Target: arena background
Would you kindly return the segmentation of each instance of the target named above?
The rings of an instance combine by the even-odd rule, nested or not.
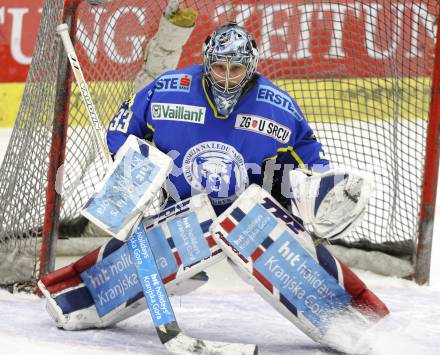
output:
[[[406,78],[407,83],[402,83],[401,101],[409,104],[416,99],[423,102],[423,112],[428,107],[430,94],[424,85],[430,76],[431,72],[419,72],[421,67],[428,68],[432,66],[416,66],[416,61],[432,61],[431,55],[435,30],[426,18],[433,18],[434,9],[423,3],[409,11],[399,25],[404,35],[395,42],[386,43],[383,48],[368,49],[366,43],[384,35],[387,30],[384,25],[362,32],[358,23],[350,17],[342,27],[335,26],[331,32],[322,30],[324,22],[333,20],[330,10],[321,15],[307,8],[308,20],[312,25],[304,29],[301,24],[293,24],[287,29],[282,27],[286,16],[298,16],[307,7],[313,7],[313,1],[306,4],[297,0],[286,0],[285,8],[274,9],[253,1],[245,1],[235,15],[238,20],[242,19],[262,47],[259,70],[263,72],[269,67],[273,76],[299,103],[309,121],[328,119],[332,120],[336,117],[350,116],[355,119],[369,120],[369,114],[361,109],[366,103],[385,116],[392,113],[387,105],[388,96],[392,95],[392,82],[383,79],[393,74]],[[0,7],[0,128],[9,128],[13,126],[33,52],[41,14],[43,0],[2,0]],[[154,33],[143,28],[141,22],[146,20],[130,18],[131,28],[130,36],[123,38],[116,29],[134,14],[124,13],[116,19],[115,32],[109,33],[110,40],[103,44],[97,32],[107,33],[112,20],[105,13],[100,15],[97,25],[94,18],[79,18],[79,24],[88,35],[81,40],[99,42],[94,51],[85,53],[88,61],[82,65],[88,68],[96,63],[110,60],[106,55],[110,50],[118,52],[125,67],[139,64],[139,51],[135,52],[134,47],[148,41]],[[197,45],[220,23],[225,22],[230,16],[231,9],[217,1],[219,5],[201,9],[199,16],[213,18],[212,26],[196,27],[186,46],[191,45],[190,55],[181,57],[179,67],[200,62]],[[405,58],[405,62],[397,69],[390,66],[393,55]],[[297,80],[303,80],[306,75],[309,81],[308,91],[298,90]],[[417,111],[408,110],[402,119],[416,120],[420,118]],[[320,97],[319,92],[325,89],[330,84],[335,96]],[[259,21],[253,21],[255,12],[265,19],[264,25]],[[351,78],[335,81],[319,80],[334,77]],[[328,2],[327,7],[338,6],[338,1]],[[390,1],[390,6],[399,5],[399,1]],[[362,80],[363,91],[353,89],[359,86]],[[346,104],[353,95],[352,104]],[[287,57],[287,53],[294,53],[293,57]],[[375,64],[380,62],[380,72]],[[111,79],[121,81],[123,77]],[[97,101],[107,99],[101,96]],[[318,111],[320,117],[314,117]]]

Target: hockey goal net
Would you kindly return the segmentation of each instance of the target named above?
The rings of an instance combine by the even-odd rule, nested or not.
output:
[[[437,145],[428,151],[429,157],[425,159],[426,147],[436,142],[439,114],[429,114],[439,5],[435,0],[350,1],[346,0],[322,1],[272,0],[274,1],[189,0],[180,2],[180,8],[194,8],[198,13],[195,26],[183,48],[178,67],[200,62],[201,46],[206,36],[222,23],[233,20],[247,28],[256,38],[261,54],[259,71],[287,91],[296,99],[326,150],[328,158],[336,163],[371,171],[376,176],[377,192],[363,223],[350,237],[340,242],[400,256],[418,264],[419,282],[425,282],[429,273],[429,233],[436,183]],[[88,1],[68,0],[45,0],[43,8],[40,28],[22,101],[0,174],[0,241],[1,263],[0,284],[34,279],[52,268],[57,234],[68,237],[82,229],[78,223],[79,211],[103,175],[104,164],[97,152],[92,130],[55,29],[64,20],[70,24],[75,46],[100,116],[106,125],[123,101],[134,92],[133,82],[142,67],[145,48],[157,30],[168,1],[118,0],[92,5]],[[429,133],[428,126],[437,127]],[[421,235],[427,235],[422,244]]]

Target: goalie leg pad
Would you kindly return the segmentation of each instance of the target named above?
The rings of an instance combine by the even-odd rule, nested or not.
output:
[[[100,317],[96,310],[95,303],[93,298],[80,275],[101,260],[103,260],[125,244],[115,238],[111,238],[106,244],[80,259],[72,264],[55,271],[43,277],[38,283],[39,288],[46,299],[46,309],[56,323],[58,327],[68,330],[77,330],[91,328],[102,328],[122,320],[145,309],[145,303],[139,302],[142,297],[142,292],[126,301],[125,307],[121,306],[108,314],[104,317]]]
[[[39,281],[39,288],[47,300],[47,309],[59,327],[70,330],[109,326],[143,310],[146,306],[139,280],[125,243],[113,238],[103,246],[72,264],[47,275]],[[143,221],[161,276],[170,294],[180,294],[189,292],[205,283],[208,278],[200,272],[224,258],[222,251],[209,234],[209,228],[215,215],[206,195],[199,195],[168,208],[157,215]],[[174,234],[170,236],[170,231],[180,229],[182,235]],[[195,275],[199,276],[191,279]]]
[[[252,185],[212,224],[211,231],[225,253],[237,266],[242,277],[250,283],[263,298],[306,334],[316,341],[341,351],[347,351],[359,338],[359,333],[353,332],[349,344],[341,344],[336,337],[330,336],[329,329],[334,329],[334,325],[347,320],[364,329],[372,325],[373,320],[379,319],[389,313],[386,306],[370,291],[366,287],[359,278],[335,258],[320,244],[316,245],[315,240],[305,230],[300,221],[293,218],[266,192],[257,185]]]
[[[334,258],[337,262],[340,273],[344,280],[344,285],[346,290],[352,297],[352,302],[353,307],[371,319],[377,321],[389,314],[389,311],[385,304],[370,290],[367,287],[349,268],[347,265],[335,258]],[[328,253],[327,249],[323,248]]]

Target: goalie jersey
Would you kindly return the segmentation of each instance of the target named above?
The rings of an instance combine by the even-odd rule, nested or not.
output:
[[[167,184],[167,190],[175,202],[204,191],[208,194],[217,213],[226,209],[245,188],[252,183],[262,186],[265,177],[264,186],[270,186],[273,195],[281,202],[287,202],[289,192],[288,171],[297,167],[316,171],[325,170],[329,162],[322,157],[322,149],[296,102],[287,94],[261,75],[256,75],[244,89],[242,96],[229,116],[219,115],[213,103],[201,65],[195,65],[179,70],[166,72],[124,103],[108,125],[107,142],[111,153],[115,154],[130,134],[149,140],[158,148],[173,158],[174,165]],[[269,162],[273,167],[268,170]]]

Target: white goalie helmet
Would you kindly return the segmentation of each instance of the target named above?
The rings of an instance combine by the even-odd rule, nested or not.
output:
[[[252,78],[256,71],[259,55],[256,43],[247,31],[235,23],[231,22],[215,32],[205,40],[202,53],[204,73],[208,82],[218,112],[223,115],[227,115],[231,113],[239,99],[245,86]]]

